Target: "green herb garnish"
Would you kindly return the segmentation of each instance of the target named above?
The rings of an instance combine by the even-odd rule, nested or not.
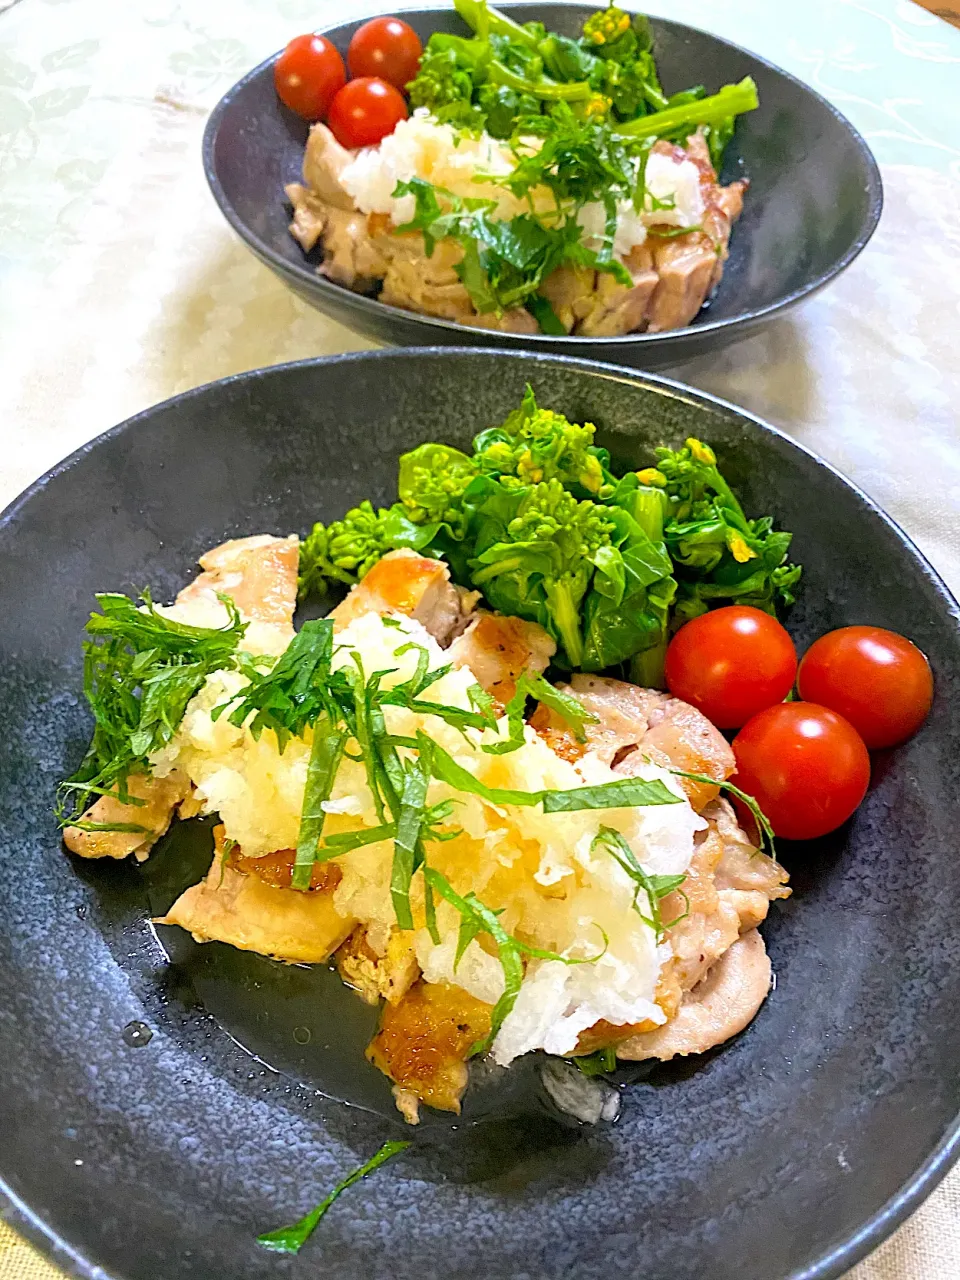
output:
[[[638,778],[626,778],[606,783],[563,790],[525,791],[488,786],[453,759],[439,744],[433,743],[420,731],[417,736],[421,751],[432,751],[432,775],[457,790],[478,796],[494,806],[532,807],[542,803],[544,813],[552,813],[683,803],[683,799],[669,790],[661,780],[648,781]]]
[[[414,218],[396,228],[398,234],[418,230],[423,236],[426,255],[431,257],[439,240],[452,239],[463,248],[463,257],[454,268],[478,313],[502,315],[536,297],[543,281],[566,262],[608,272],[627,287],[632,278],[620,262],[584,246],[575,209],[565,212],[549,224],[533,214],[521,213],[508,220],[494,217],[496,201],[461,197],[416,176],[408,181],[398,183],[392,194],[397,198],[411,194],[415,201]]]
[[[554,952],[525,944],[504,930],[498,918],[502,911],[489,908],[472,892],[462,896],[457,894],[446,878],[433,867],[424,867],[425,882],[459,912],[462,918],[454,964],[455,970],[469,944],[480,932],[488,934],[495,943],[504,975],[504,990],[491,1012],[491,1029],[486,1039],[472,1047],[471,1054],[485,1052],[493,1043],[504,1021],[512,1009],[520,992],[524,974],[523,955],[568,964],[595,963],[606,951],[608,938],[601,928],[605,947],[597,956],[578,958],[565,957]]]
[[[775,834],[768,818],[754,797],[745,792],[729,781],[720,781],[705,775],[669,768],[672,774],[703,784],[716,787],[734,796],[747,807],[757,826],[762,848],[772,858],[776,859]]]
[[[149,756],[171,742],[189,703],[213,671],[251,665],[253,660],[237,651],[246,628],[234,603],[227,597],[220,597],[228,613],[228,623],[222,630],[194,627],[168,619],[156,609],[147,591],[136,601],[122,594],[106,593],[95,596],[101,612],[92,614],[86,628],[89,638],[84,644],[84,693],[95,719],[92,741],[78,770],[59,787],[57,814],[63,825],[75,822],[93,797],[115,791],[121,803],[137,806],[144,803],[128,793],[129,775],[150,773]],[[88,824],[86,830],[133,830],[137,824]]]
[[[778,604],[792,605],[801,570],[786,561],[792,537],[791,533],[774,531],[771,517],[749,520],[718,466],[715,451],[697,439],[690,437],[680,449],[658,448],[656,468],[650,471],[654,483],[660,486],[669,506],[662,531],[678,584],[675,625],[707,611],[711,605],[736,601],[775,615]]]
[[[296,1254],[310,1236],[320,1221],[336,1200],[344,1191],[377,1169],[387,1161],[410,1146],[410,1141],[387,1141],[372,1158],[337,1184],[319,1205],[294,1224],[265,1233],[257,1237],[257,1242],[271,1251],[290,1254]]]
[[[331,727],[328,717],[324,715],[323,719],[316,722],[304,794],[296,852],[291,884],[295,889],[309,889],[313,864],[317,859],[318,847],[326,815],[321,805],[329,799],[345,748],[347,739],[347,730]]]
[[[510,753],[524,745],[525,722],[524,716],[527,699],[531,697],[546,705],[570,725],[578,742],[586,741],[585,724],[596,722],[597,717],[585,709],[579,699],[558,689],[539,675],[524,671],[517,680],[515,693],[505,707],[505,714],[508,725],[508,737],[493,744],[485,744],[482,748],[484,752],[497,755]]]
[[[423,745],[417,759],[407,763],[394,847],[395,851],[391,879],[391,895],[398,924],[401,929],[413,929],[414,925],[409,898],[412,877],[422,864],[424,856],[421,835],[425,817],[425,802],[430,779],[431,751],[429,746]]]
[[[614,1046],[608,1046],[587,1055],[576,1056],[572,1060],[577,1067],[585,1076],[592,1077],[609,1073],[616,1070],[617,1064],[616,1050]]]
[[[682,919],[687,913],[667,922],[663,922],[659,904],[661,900],[680,887],[686,879],[685,874],[667,876],[650,874],[642,867],[622,834],[614,829],[603,826],[591,845],[592,853],[602,849],[609,853],[636,884],[632,906],[641,918],[654,932],[659,942],[666,931]],[[639,905],[639,896],[641,892],[647,897],[649,915],[644,915]]]

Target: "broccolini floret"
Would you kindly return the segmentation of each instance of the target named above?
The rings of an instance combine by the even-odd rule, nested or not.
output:
[[[472,104],[476,83],[483,80],[483,66],[491,58],[491,50],[476,41],[435,32],[428,42],[421,59],[417,76],[407,86],[411,108],[426,107],[438,120],[456,125],[483,128],[483,117]]]
[[[610,46],[627,34],[631,29],[631,15],[615,6],[611,5],[606,9],[597,11],[586,20],[583,27],[583,35],[585,42],[595,46]]]
[[[401,457],[398,486],[400,500],[408,516],[415,524],[422,525],[433,523],[448,525],[454,538],[462,537],[465,517],[460,501],[467,486],[478,472],[476,462],[455,448],[439,444],[427,443]]]
[[[500,611],[540,622],[562,646],[570,666],[581,666],[584,649],[580,610],[593,575],[598,551],[610,545],[615,523],[603,507],[589,500],[577,501],[556,478],[539,483],[526,491],[502,538],[470,563],[472,583],[483,590],[491,604]]]
[[[611,670],[629,662],[633,680],[659,685],[670,631],[713,606],[735,600],[775,614],[778,606],[792,604],[801,569],[787,561],[792,534],[774,529],[772,516],[748,520],[708,445],[690,437],[680,449],[657,448],[655,465],[615,478],[606,451],[594,445],[595,427],[572,423],[560,413],[539,406],[529,385],[521,403],[501,424],[476,436],[473,456],[443,444],[425,443],[400,458],[399,499],[390,509],[376,509],[367,500],[330,525],[317,524],[301,546],[301,595],[323,592],[328,584],[353,585],[388,551],[405,548],[447,561],[454,582],[480,589],[493,610],[539,623],[558,641],[557,663],[585,671]]]
[[[676,615],[679,622],[706,611],[711,602],[736,599],[775,614],[777,603],[791,604],[801,570],[786,562],[792,534],[774,531],[772,517],[749,520],[718,467],[713,449],[694,438],[688,438],[681,450],[656,449],[657,469],[644,473],[661,486],[669,499],[670,514],[664,528],[665,543],[678,570],[679,589]]]
[[[358,582],[390,547],[384,533],[384,525],[389,513],[385,509],[375,510],[370,502],[365,500],[341,519],[326,526],[318,522],[300,546],[299,594],[302,598],[315,591],[322,592],[327,579],[349,585]]]
[[[582,425],[572,423],[564,416],[551,410],[539,408],[532,388],[528,384],[521,406],[507,417],[502,426],[482,432],[474,441],[475,459],[479,471],[484,474],[511,476],[526,484],[557,479],[565,485],[578,485],[592,495],[600,495],[606,481],[599,451],[593,444],[595,428],[590,422]]]

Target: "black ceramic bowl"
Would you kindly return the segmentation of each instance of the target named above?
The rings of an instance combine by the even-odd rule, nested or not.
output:
[[[252,372],[185,394],[117,427],[46,475],[0,518],[0,1210],[71,1274],[99,1280],[196,1280],[323,1276],[331,1280],[602,1280],[643,1275],[663,1280],[820,1280],[841,1275],[928,1193],[956,1155],[960,1034],[960,878],[957,873],[960,652],[957,607],[906,537],[839,475],[780,433],[730,406],[672,383],[554,357],[456,349],[366,354]],[[392,500],[398,453],[429,437],[461,445],[516,404],[528,379],[544,404],[595,423],[620,466],[649,461],[651,445],[695,435],[712,442],[747,508],[793,529],[805,585],[789,624],[800,648],[838,624],[870,621],[909,633],[931,657],[938,687],[932,716],[916,740],[876,764],[873,788],[848,830],[814,845],[783,850],[796,890],[763,927],[779,982],[751,1027],[718,1053],[654,1072],[625,1091],[623,1120],[609,1129],[569,1129],[542,1105],[521,1062],[501,1081],[479,1081],[459,1122],[436,1114],[417,1131],[403,1130],[383,1079],[361,1056],[374,1014],[324,969],[288,967],[164,929],[160,941],[147,921],[207,868],[211,833],[202,823],[179,824],[144,866],[84,864],[64,857],[52,811],[55,782],[77,765],[91,726],[81,698],[80,636],[95,591],[150,586],[167,599],[192,575],[197,554],[228,536],[304,529],[362,499]],[[413,1138],[412,1150],[342,1198],[298,1259],[280,1259],[255,1245],[255,1234],[302,1213],[389,1136]],[[132,1048],[121,1033],[135,1019],[154,1030],[149,1043]]]
[[[227,93],[210,116],[203,142],[204,166],[213,194],[229,223],[257,256],[306,301],[358,331],[381,342],[403,345],[443,342],[519,347],[654,369],[724,345],[816,292],[850,264],[871,237],[881,213],[882,191],[878,168],[864,141],[844,117],[809,87],[762,59],[718,37],[675,22],[653,18],[657,57],[667,92],[701,83],[712,89],[751,74],[758,85],[761,108],[740,118],[721,177],[724,182],[746,175],[751,181],[742,216],[733,229],[730,254],[718,292],[688,328],[661,334],[637,334],[616,338],[524,336],[494,333],[410,312],[355,293],[322,277],[289,233],[290,209],[283,194],[284,184],[299,180],[308,126],[279,103],[273,86],[273,57],[251,72]],[[594,5],[557,3],[508,5],[513,18],[543,21],[549,28],[574,37]],[[425,41],[433,31],[468,32],[450,6],[407,11],[403,16]],[[362,19],[324,32],[343,53]]]

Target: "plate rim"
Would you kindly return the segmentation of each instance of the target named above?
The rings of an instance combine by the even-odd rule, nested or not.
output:
[[[297,369],[395,360],[415,362],[424,358],[454,358],[546,363],[570,367],[590,377],[648,388],[732,414],[798,450],[852,491],[868,509],[886,525],[918,563],[960,630],[960,604],[921,550],[897,522],[852,480],[813,450],[773,424],[726,399],[664,375],[626,368],[612,363],[545,352],[475,346],[439,345],[388,348],[348,352],[258,367],[205,383],[149,406],[84,443],[46,471],[0,511],[0,534],[7,534],[22,509],[56,479],[71,470],[100,445],[128,431],[134,431],[160,410],[208,394],[211,390]],[[960,1110],[932,1150],[907,1181],[853,1233],[822,1252],[810,1265],[773,1280],[841,1280],[846,1272],[879,1246],[935,1189],[960,1158]],[[0,1176],[0,1222],[5,1222],[69,1277],[79,1280],[125,1280],[121,1272],[109,1272],[78,1251],[53,1228]]]
[[[879,165],[868,143],[848,118],[812,86],[764,57],[707,29],[653,15],[655,21],[680,33],[702,34],[755,61],[804,90],[849,132],[866,165],[869,200],[865,219],[851,247],[824,273],[775,302],[725,319],[710,320],[661,333],[642,333],[603,337],[565,334],[562,338],[544,334],[508,335],[489,330],[493,341],[512,339],[521,348],[554,352],[556,342],[570,342],[570,353],[590,360],[590,350],[618,348],[640,354],[647,347],[665,357],[671,350],[700,335],[744,333],[772,319],[819,292],[852,264],[875,234],[884,206],[884,189]],[[352,291],[321,276],[309,264],[290,263],[263,240],[238,216],[222,185],[215,165],[214,151],[221,124],[235,97],[253,80],[274,63],[282,50],[278,50],[244,75],[216,103],[204,129],[201,150],[204,173],[217,207],[236,235],[256,257],[293,287],[318,289],[320,296],[338,300],[359,314],[374,317],[385,314],[399,323],[412,319],[438,331],[464,334],[467,347],[478,343],[478,328],[410,311]],[[450,6],[433,2],[422,6],[404,5],[397,13],[447,13]],[[536,0],[504,0],[503,9],[523,8]],[[318,34],[328,34],[350,24],[340,23],[319,28]],[[349,21],[363,22],[363,16]]]

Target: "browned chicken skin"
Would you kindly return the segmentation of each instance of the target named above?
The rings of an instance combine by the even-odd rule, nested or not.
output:
[[[478,611],[470,625],[450,646],[449,655],[455,665],[469,667],[478,682],[501,706],[505,706],[516,690],[516,681],[525,670],[539,675],[546,669],[556,650],[556,643],[539,624],[516,618]]]
[[[257,860],[240,858],[240,870],[227,848],[223,826],[215,828],[215,855],[206,880],[186,890],[157,924],[178,925],[191,933],[197,942],[221,941],[233,946],[292,963],[320,963],[326,960],[344,940],[356,922],[337,913],[332,899],[338,878],[329,877],[323,887],[309,893],[277,886],[247,868]]]
[[[367,613],[387,614],[396,613],[404,614],[420,622],[441,645],[448,645],[467,625],[479,593],[464,591],[450,583],[449,567],[443,562],[421,556],[411,550],[396,550],[389,553],[378,562],[330,614],[338,628],[345,626],[355,618]]]
[[[292,849],[284,849],[258,856],[245,856],[236,845],[225,856],[226,867],[245,875],[255,875],[266,885],[275,888],[289,889],[291,885],[296,851]],[[312,892],[335,888],[343,878],[340,866],[334,861],[314,863],[307,892]]]
[[[411,1123],[416,1123],[417,1100],[438,1109],[459,1113],[461,1098],[467,1083],[466,1059],[472,1047],[489,1034],[491,1007],[479,1001],[460,988],[444,983],[429,983],[418,981],[401,1002],[384,1006],[378,1031],[366,1052],[370,1061],[394,1082],[398,1105]]]

